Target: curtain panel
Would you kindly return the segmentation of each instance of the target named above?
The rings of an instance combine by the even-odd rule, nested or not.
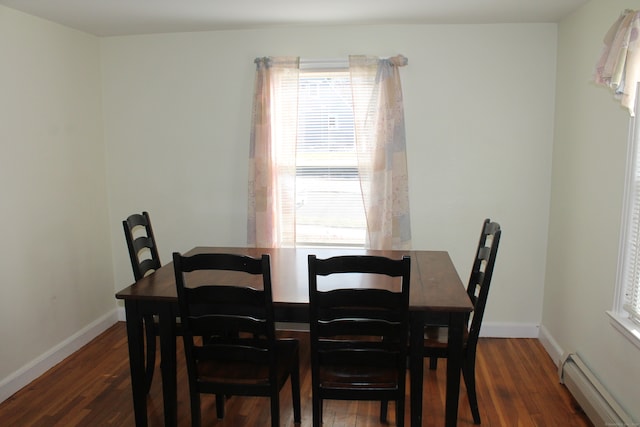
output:
[[[291,247],[295,245],[295,160],[298,82],[299,68],[299,57],[270,57],[255,59],[256,71],[250,142],[248,200],[248,244],[255,247]]]
[[[358,153],[373,151],[373,158],[358,157],[362,191],[367,223],[367,247],[373,249],[409,249],[411,245],[410,220],[408,190],[408,175],[406,157],[406,143],[403,102],[399,71],[399,67],[407,64],[407,59],[402,56],[386,59],[363,56],[349,56],[349,64],[352,90],[355,94],[363,91],[371,96],[354,96],[354,105],[356,146]]]

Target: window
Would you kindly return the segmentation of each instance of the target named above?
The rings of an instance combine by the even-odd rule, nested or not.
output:
[[[387,59],[353,54],[347,61],[302,61],[297,57],[265,57],[256,59],[256,74],[249,156],[249,182],[247,228],[247,243],[256,247],[333,246],[367,247],[373,249],[408,249],[411,245],[404,115],[399,68],[407,64],[407,59],[401,55]]]
[[[620,15],[604,37],[604,45],[594,71],[594,82],[613,91],[614,95],[629,111],[631,118],[628,144],[624,209],[618,267],[615,302],[613,310],[608,313],[614,321],[613,325],[632,341],[636,345],[640,348],[640,130],[634,117],[638,107],[637,93],[640,80],[639,66],[640,56],[637,54],[640,40],[637,36],[640,25],[638,11],[626,9]]]
[[[613,311],[608,314],[617,322],[613,324],[640,347],[640,127],[637,126],[636,119],[632,116],[630,124],[627,173],[625,193],[625,201],[621,247],[621,261],[618,273],[616,303]]]
[[[296,203],[296,246],[364,246],[366,237],[366,221],[358,169],[358,160],[356,150],[352,93],[348,69],[336,70],[306,70],[301,67],[299,80],[295,191]]]

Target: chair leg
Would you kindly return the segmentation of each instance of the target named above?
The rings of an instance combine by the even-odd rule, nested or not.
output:
[[[465,365],[462,370],[464,380],[466,386],[468,399],[474,422],[474,424],[481,424],[478,404],[477,399],[475,379],[475,360],[469,360],[465,361]]]
[[[317,390],[312,397],[312,423],[313,427],[320,427],[322,423],[322,401],[317,395]]]
[[[429,366],[430,370],[436,370],[437,368],[437,362],[438,358],[434,356],[432,356],[430,357]]]
[[[216,405],[216,411],[218,419],[222,419],[224,418],[225,406],[225,396],[222,394],[216,394],[216,399],[215,397]]]
[[[279,410],[280,412],[279,397],[279,391],[276,383],[275,387],[275,391],[273,391],[270,399],[271,405],[271,427],[279,427],[280,422],[280,415]]]
[[[388,401],[384,400],[380,402],[380,421],[381,423],[385,423],[387,422],[388,408]]]
[[[403,398],[399,399],[401,400],[396,401],[396,423],[397,427],[404,427],[404,410],[405,402]]]
[[[301,424],[301,408],[300,385],[299,360],[298,354],[296,354],[294,362],[294,367],[291,372],[290,376],[292,395],[292,400],[294,415],[294,423]]]
[[[198,392],[190,389],[191,415],[192,423],[192,427],[201,427],[201,419],[200,400],[200,396]]]
[[[146,394],[148,394],[150,390],[154,373],[156,354],[156,327],[153,315],[147,315],[143,317],[144,323],[146,343],[146,356],[145,379]]]

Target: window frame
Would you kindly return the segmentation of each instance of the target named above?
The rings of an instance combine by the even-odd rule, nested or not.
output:
[[[630,225],[633,220],[632,210],[634,205],[634,198],[637,194],[640,200],[640,191],[636,191],[635,187],[640,184],[635,183],[636,168],[640,168],[640,128],[635,117],[630,117],[628,133],[627,154],[626,159],[624,193],[619,250],[615,291],[614,296],[614,305],[612,309],[606,312],[610,319],[612,326],[637,347],[640,348],[640,324],[633,321],[624,307],[625,302],[626,278],[627,243],[629,239],[636,238],[640,244],[640,230],[634,238]]]

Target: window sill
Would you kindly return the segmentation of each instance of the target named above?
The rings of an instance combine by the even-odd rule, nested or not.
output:
[[[605,312],[609,315],[612,326],[620,332],[630,341],[637,347],[640,348],[640,327],[631,321],[627,318],[620,315],[612,311]]]

